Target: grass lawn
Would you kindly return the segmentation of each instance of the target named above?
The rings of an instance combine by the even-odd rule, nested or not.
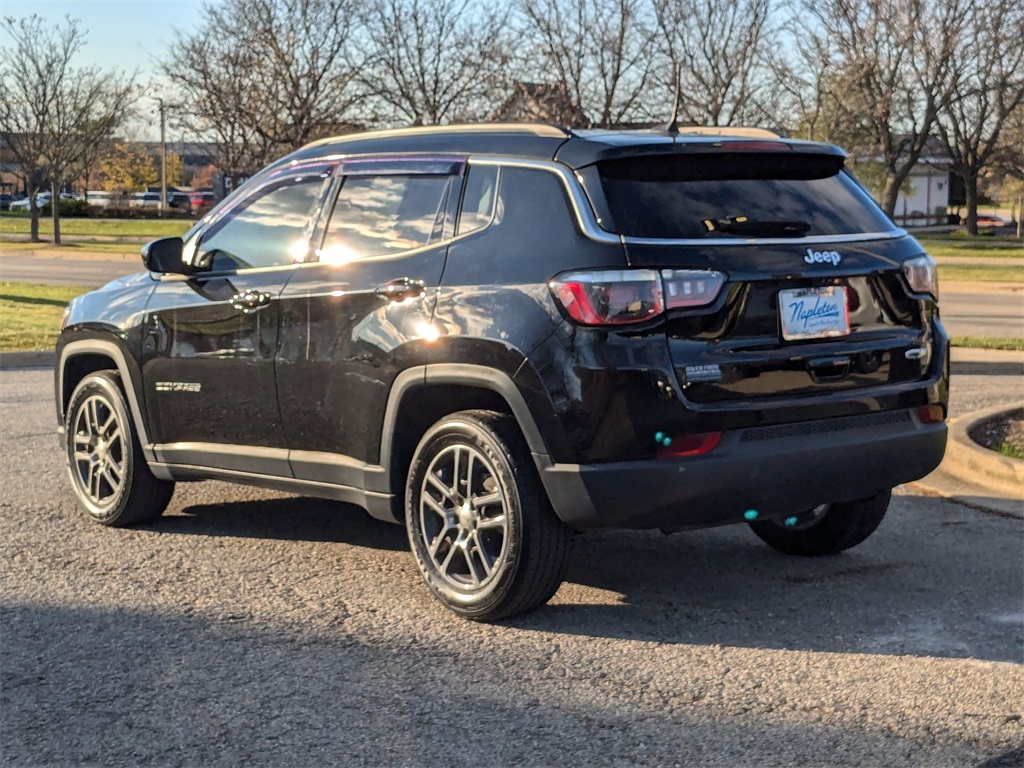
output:
[[[1003,442],[998,449],[999,453],[1010,458],[1019,459],[1024,459],[1024,451],[1012,443],[1008,442]]]
[[[152,237],[179,236],[185,233],[195,221],[184,219],[103,219],[81,218],[61,218],[61,231],[63,235],[78,236],[91,236],[102,235],[132,237]],[[1,214],[0,219],[0,234],[30,234],[30,218],[26,215]],[[40,232],[41,236],[52,235],[52,220],[48,218],[40,218]]]
[[[929,254],[935,257],[952,257],[969,258],[974,257],[1020,259],[1024,259],[1024,245],[1018,240],[1012,238],[972,237],[931,234],[922,234],[915,236]]]
[[[72,252],[121,254],[126,253],[139,254],[141,245],[136,243],[80,242],[74,243],[65,243],[57,247],[51,242],[36,243],[24,242],[8,242],[0,235],[0,254],[7,253],[13,254],[41,250],[58,250]]]
[[[5,282],[0,282],[0,351],[53,349],[60,329],[59,325],[64,308],[71,299],[92,289],[74,286],[53,286]]]
[[[951,345],[955,347],[965,347],[981,349],[1001,350],[1020,351],[1024,351],[1024,339],[1004,337],[953,336],[951,339]]]
[[[993,266],[985,265],[973,266],[947,265],[939,264],[938,271],[940,282],[940,291],[942,281],[977,282],[1024,282],[1024,264],[1017,266],[1012,265],[1002,266]]]

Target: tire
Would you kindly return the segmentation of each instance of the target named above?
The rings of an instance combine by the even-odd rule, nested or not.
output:
[[[886,490],[873,496],[859,500],[828,504],[791,517],[782,522],[771,520],[751,522],[750,526],[758,537],[777,550],[786,554],[811,557],[833,555],[858,545],[870,536],[878,527],[885,515],[891,498],[891,490]]]
[[[100,524],[113,527],[122,527],[155,519],[164,512],[174,491],[174,483],[158,479],[151,473],[141,449],[124,397],[119,375],[111,371],[100,371],[86,376],[74,390],[65,416],[65,437],[68,473],[71,486],[79,502],[90,519]]]
[[[424,581],[437,599],[456,614],[475,621],[492,621],[527,612],[547,602],[562,584],[568,564],[573,534],[555,515],[537,477],[532,457],[512,416],[480,410],[450,414],[428,430],[418,445],[409,472],[406,491],[406,521],[411,548]]]

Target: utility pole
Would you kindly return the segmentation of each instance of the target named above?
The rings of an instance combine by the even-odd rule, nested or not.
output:
[[[166,213],[167,204],[166,143],[166,107],[163,99],[159,97],[155,97],[159,107],[160,131],[161,157],[161,185],[160,214],[162,218]]]

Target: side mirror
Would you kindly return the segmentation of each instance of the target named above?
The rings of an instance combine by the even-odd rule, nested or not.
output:
[[[142,259],[147,269],[153,272],[162,273],[191,274],[193,270],[182,261],[183,240],[178,237],[160,238],[146,243],[141,250]]]

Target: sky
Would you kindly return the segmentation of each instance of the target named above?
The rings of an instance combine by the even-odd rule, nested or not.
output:
[[[34,14],[57,23],[67,16],[78,19],[81,27],[86,33],[85,45],[76,60],[77,64],[139,73],[139,82],[145,84],[156,78],[157,67],[153,59],[165,57],[173,37],[174,29],[190,30],[201,24],[203,0],[0,0],[0,17],[20,18]],[[140,132],[139,138],[149,140],[158,138],[159,130],[155,120],[148,120],[131,130]],[[143,113],[149,115],[148,102],[143,102]],[[8,42],[0,34],[0,46]]]

